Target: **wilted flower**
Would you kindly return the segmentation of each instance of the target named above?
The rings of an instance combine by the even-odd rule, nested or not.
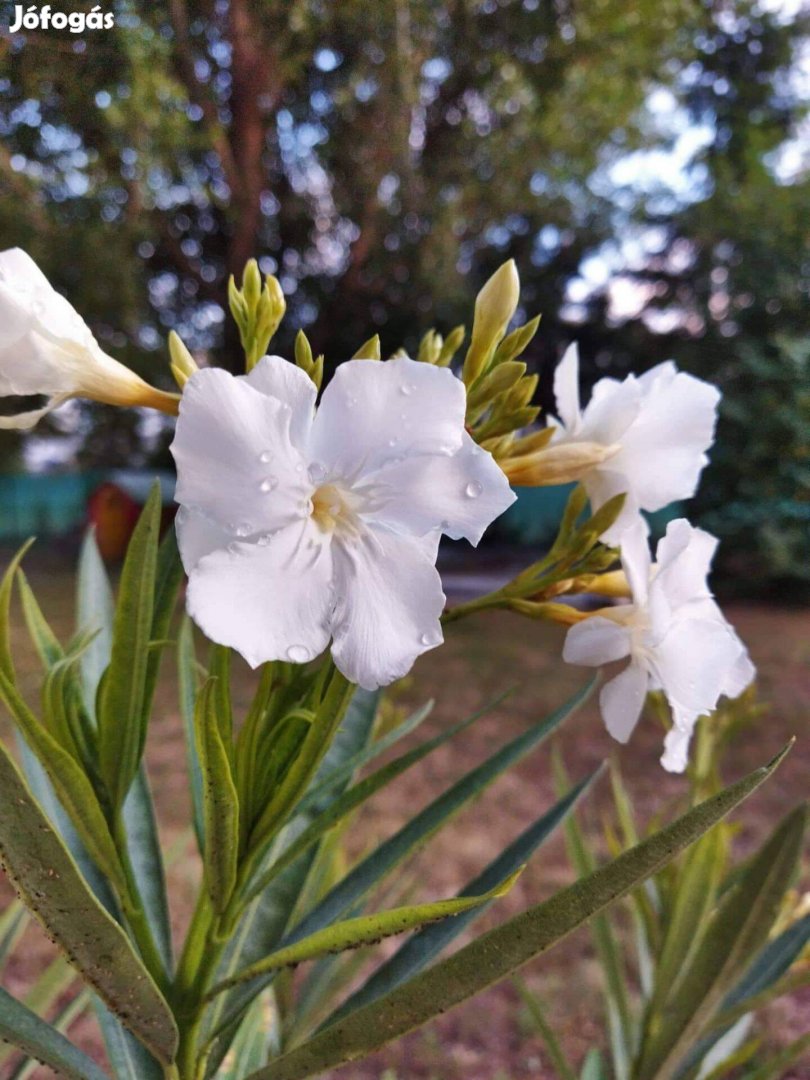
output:
[[[627,496],[621,514],[602,538],[609,543],[619,543],[624,530],[639,520],[639,510],[654,511],[694,494],[713,439],[720,392],[710,384],[678,370],[672,362],[661,363],[641,376],[630,375],[621,381],[606,377],[597,382],[585,410],[580,407],[578,350],[571,344],[555,372],[554,389],[559,419],[549,417],[556,430],[550,444],[535,453],[504,463],[512,484],[545,485],[581,480],[595,510],[621,492]]]
[[[316,388],[304,372],[279,357],[266,357],[246,376],[234,377],[222,370],[208,369],[193,375],[185,386],[172,450],[178,467],[178,535],[183,562],[189,574],[188,611],[210,638],[238,650],[252,666],[274,659],[306,662],[325,650],[331,637],[334,662],[349,679],[370,690],[406,674],[418,655],[443,641],[439,619],[445,601],[435,563],[441,532],[477,543],[487,525],[515,499],[492,456],[475,445],[464,429],[465,390],[450,371],[404,358],[381,362],[354,360],[341,364],[315,410]]]
[[[47,413],[71,397],[80,396],[111,404],[126,406],[144,405],[174,414],[177,410],[177,398],[152,387],[127,368],[104,353],[88,327],[68,301],[56,292],[31,258],[19,248],[0,252],[0,396],[47,395],[50,399],[44,407],[12,416],[0,416],[0,428],[30,428]]]
[[[563,657],[569,663],[598,666],[630,657],[628,666],[603,686],[600,695],[601,714],[612,737],[626,743],[639,719],[648,690],[662,689],[672,709],[673,725],[665,739],[664,767],[671,771],[682,771],[686,764],[689,741],[697,718],[714,710],[721,695],[737,697],[750,683],[756,673],[745,648],[722,614],[708,589],[707,576],[717,544],[715,537],[681,519],[669,523],[665,537],[658,543],[656,563],[652,565],[645,530],[641,522],[626,531],[622,539],[622,562],[632,593],[632,603],[605,609],[571,627],[566,636]]]

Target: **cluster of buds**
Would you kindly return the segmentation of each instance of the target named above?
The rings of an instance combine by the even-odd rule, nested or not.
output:
[[[267,275],[262,285],[262,277],[256,260],[252,259],[247,263],[243,274],[242,287],[238,288],[233,276],[229,279],[228,294],[230,308],[239,330],[241,343],[245,352],[247,372],[251,370],[266,353],[270,341],[278,329],[286,310],[286,302],[279,282],[273,275]]]

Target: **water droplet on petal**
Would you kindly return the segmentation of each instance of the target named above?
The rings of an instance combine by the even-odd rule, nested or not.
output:
[[[430,633],[426,632],[421,635],[420,639],[420,643],[424,646],[429,646],[433,645],[438,644],[438,639],[434,633]]]
[[[259,536],[257,540],[258,546],[264,547],[268,546],[272,538],[272,534],[266,533]]]
[[[353,396],[348,396],[346,399],[346,406],[349,408],[354,408],[357,403],[357,399]]]
[[[186,507],[180,506],[177,511],[176,516],[176,520],[177,524],[182,524],[188,519],[189,513]]]
[[[307,647],[300,645],[292,645],[287,650],[286,654],[289,660],[295,663],[306,663],[310,658],[310,652]]]
[[[260,463],[265,464],[269,463],[271,459],[271,455],[270,451],[266,450],[260,453],[258,459]]]
[[[252,531],[252,525],[248,522],[242,522],[237,525],[234,531],[236,536],[241,538],[247,537]]]
[[[258,485],[261,492],[266,494],[271,492],[278,486],[278,482],[277,478],[271,476],[266,478]]]
[[[405,382],[400,385],[399,389],[401,394],[405,396],[409,396],[413,391],[414,388],[412,384]]]
[[[327,470],[323,465],[317,462],[313,462],[310,466],[308,471],[310,480],[315,484],[319,484],[325,479]]]
[[[465,495],[469,498],[477,498],[483,493],[483,485],[477,481],[470,481],[465,488]]]
[[[395,437],[390,438],[388,442],[389,447],[393,447],[396,446],[399,440]]]

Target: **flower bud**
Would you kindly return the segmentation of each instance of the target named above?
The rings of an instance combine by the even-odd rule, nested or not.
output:
[[[503,462],[503,468],[511,484],[517,486],[549,486],[579,481],[594,468],[602,464],[618,452],[619,446],[607,446],[597,443],[584,441],[554,444],[532,453],[511,458]]]
[[[469,387],[485,369],[492,352],[503,338],[507,327],[517,308],[519,297],[519,278],[514,260],[509,260],[494,273],[480,291],[476,300],[472,339],[464,364],[464,382]]]
[[[170,367],[173,375],[181,391],[189,378],[199,369],[192,355],[179,336],[175,331],[170,331],[168,338],[168,344],[170,355]]]

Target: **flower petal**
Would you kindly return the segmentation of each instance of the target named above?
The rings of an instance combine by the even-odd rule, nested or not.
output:
[[[715,386],[680,371],[670,378],[665,371],[650,381],[637,417],[621,438],[621,449],[611,461],[611,468],[625,475],[640,506],[647,511],[657,511],[675,500],[691,497],[694,493],[702,470],[707,461],[706,453],[713,440],[720,394]]]
[[[334,639],[331,651],[336,664],[347,678],[369,691],[387,685],[406,674],[420,654],[442,643],[443,637],[439,620],[445,601],[438,572],[425,553],[425,540],[405,538],[383,528],[372,528],[352,543],[334,543],[335,576],[338,597],[333,618]]]
[[[673,725],[666,734],[664,744],[665,749],[660,760],[662,765],[667,771],[675,773],[682,773],[686,768],[688,761],[688,752],[694,726],[693,724],[683,728]]]
[[[602,687],[599,700],[602,716],[608,731],[613,738],[624,744],[628,741],[641,715],[648,687],[648,674],[641,664],[633,662]]]
[[[190,574],[204,556],[220,549],[226,548],[233,539],[233,533],[197,511],[180,506],[175,517],[175,527],[179,551],[186,572]]]
[[[605,467],[597,466],[583,477],[582,482],[590,500],[592,511],[597,510],[616,495],[625,494],[625,500],[621,510],[613,525],[608,528],[600,537],[603,542],[615,546],[620,546],[627,531],[640,525],[647,535],[648,527],[645,520],[641,515],[638,503],[635,498],[628,478],[612,469],[614,459],[610,459]]]
[[[629,628],[603,616],[594,615],[579,622],[570,627],[567,633],[563,649],[563,660],[568,663],[589,666],[598,666],[619,660],[630,654],[631,644]]]
[[[0,253],[0,339],[0,346],[9,345],[33,329],[55,344],[76,346],[81,349],[98,349],[98,345],[85,322],[67,300],[54,289],[34,261],[22,249],[16,248]]]
[[[652,561],[647,536],[647,527],[643,521],[639,520],[624,532],[621,539],[621,562],[630,587],[632,598],[636,604],[643,605],[647,602]]]
[[[699,717],[712,712],[740,658],[740,642],[725,623],[702,618],[684,618],[674,623],[669,631],[653,649],[652,660],[657,678],[667,697],[677,726],[687,727]]]
[[[692,526],[685,518],[672,520],[668,525],[665,536],[659,541],[656,551],[656,567],[655,588],[663,590],[672,609],[700,598],[710,596],[707,580],[712,560],[718,544],[717,539],[703,530]]]
[[[252,667],[271,660],[305,662],[322,653],[329,641],[328,617],[332,602],[331,586],[333,573],[331,545],[310,518],[279,531],[265,544],[235,543],[204,556],[190,574],[187,598],[188,612],[211,640],[236,649]]]
[[[556,405],[557,415],[564,425],[567,434],[575,434],[580,425],[581,416],[579,388],[579,365],[578,344],[571,343],[555,369],[553,386]]]
[[[223,370],[211,368],[198,371],[189,380],[183,392],[172,451],[178,468],[177,501],[202,513],[242,537],[273,531],[307,515],[307,503],[312,487],[306,473],[304,459],[292,443],[289,429],[291,414],[290,407],[253,389],[243,378],[235,378]]]
[[[449,370],[403,357],[386,361],[352,360],[339,365],[324,393],[312,430],[312,462],[326,469],[326,479],[353,480],[375,471],[395,458],[421,454],[453,453],[461,447],[466,405],[465,387]]]
[[[367,486],[375,508],[374,519],[406,534],[419,535],[438,528],[453,539],[465,538],[476,545],[490,523],[508,508],[516,499],[503,472],[489,453],[478,446],[465,431],[461,449],[452,455],[419,456],[385,466],[369,478]]]
[[[0,430],[30,430],[46,415],[61,405],[73,395],[67,394],[53,396],[44,407],[37,409],[6,416],[0,416]]]
[[[304,453],[306,449],[314,417],[317,391],[310,377],[294,364],[278,356],[264,356],[247,375],[240,377],[257,391],[287,404],[291,408],[290,434],[294,445]]]

